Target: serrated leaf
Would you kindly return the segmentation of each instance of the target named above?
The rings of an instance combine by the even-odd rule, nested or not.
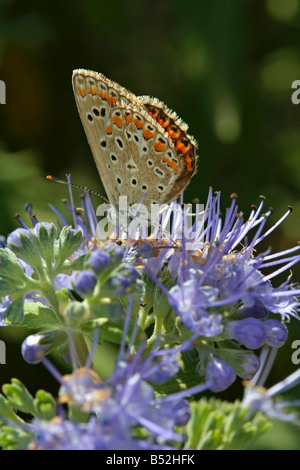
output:
[[[23,280],[25,276],[24,274],[24,270],[16,255],[8,248],[1,248],[0,251],[0,275],[5,275],[16,279],[23,278]]]
[[[58,242],[56,246],[57,251],[55,257],[59,260],[59,264],[66,260],[72,253],[78,249],[82,241],[82,230],[75,230],[70,226],[64,226],[61,231]]]
[[[35,398],[33,401],[36,416],[41,419],[49,421],[49,420],[53,419],[56,415],[56,402],[53,396],[49,393],[43,390],[38,390]]]
[[[38,249],[39,249],[40,255],[49,265],[53,261],[54,255],[54,245],[57,234],[57,230],[54,224],[50,224],[47,229],[43,224],[39,224],[38,228],[38,232],[36,236]]]
[[[19,450],[26,449],[33,435],[29,432],[27,432],[20,428],[14,428],[10,426],[2,426],[0,429],[0,446],[5,450]]]
[[[251,443],[268,430],[271,424],[265,416],[260,413],[257,413],[251,417],[249,417],[247,408],[243,407],[238,400],[234,403],[230,403],[212,398],[208,400],[204,398],[196,402],[191,403],[191,418],[186,428],[188,438],[185,445],[185,449],[210,450],[235,450],[244,449]]]
[[[24,298],[25,297],[21,296],[16,299],[6,308],[4,318],[5,322],[13,325],[18,324],[22,321],[24,313]]]
[[[36,329],[41,328],[43,329],[52,328],[59,325],[59,323],[55,315],[52,310],[48,307],[39,302],[24,302],[24,317],[22,322],[18,326]]]
[[[22,383],[22,382],[15,378],[11,378],[11,384],[4,384],[2,389],[5,394],[10,405],[20,411],[34,415],[33,397],[32,396],[27,389]]]
[[[16,415],[9,402],[1,393],[0,395],[0,421],[1,423],[1,419],[5,418],[11,421],[19,423],[23,423],[23,420]]]

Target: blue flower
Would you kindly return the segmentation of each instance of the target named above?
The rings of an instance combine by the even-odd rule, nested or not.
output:
[[[240,377],[251,378],[258,368],[259,361],[249,355],[249,362],[241,360],[233,350],[238,350],[241,355],[244,347],[248,350],[256,350],[266,343],[279,348],[285,343],[288,331],[282,322],[292,316],[298,318],[299,300],[300,290],[298,285],[290,282],[290,277],[277,288],[272,285],[272,280],[300,261],[299,246],[275,254],[268,250],[257,255],[258,245],[283,222],[290,213],[291,209],[270,229],[265,230],[265,224],[273,211],[262,212],[266,199],[262,197],[258,207],[253,207],[248,218],[244,219],[236,204],[236,196],[232,194],[232,202],[222,219],[219,208],[221,204],[220,192],[214,196],[211,189],[204,209],[194,211],[194,223],[190,225],[185,215],[189,213],[180,204],[172,203],[169,213],[170,232],[165,231],[164,247],[159,239],[156,244],[161,246],[158,255],[143,260],[144,269],[151,279],[161,290],[165,294],[174,313],[174,322],[183,337],[187,336],[186,328],[192,334],[197,334],[196,346],[199,353],[200,369],[204,370],[209,354],[226,362]],[[280,315],[281,322],[269,319],[270,313]],[[166,283],[166,269],[173,282]],[[207,343],[207,338],[213,338],[214,342]],[[228,374],[232,379],[233,375],[228,369]]]
[[[92,294],[93,291],[97,283],[97,278],[93,272],[85,270],[80,272],[76,275],[74,280],[73,282],[75,291],[80,295],[85,296]]]
[[[288,335],[288,331],[286,326],[280,322],[279,321],[270,319],[271,320],[267,320],[262,324],[264,325],[266,338],[265,339],[265,343],[273,347],[280,347],[284,345],[286,341]]]
[[[258,349],[264,344],[265,340],[265,331],[264,324],[257,319],[251,317],[241,320],[233,321],[229,322],[226,326],[226,336],[229,338],[233,338],[240,343],[250,349]]]
[[[209,307],[218,297],[219,292],[218,289],[210,286],[205,286],[199,287],[195,278],[193,278],[180,285],[182,286],[177,285],[171,288],[169,292],[169,301],[174,310],[180,317],[185,327],[186,327],[204,337],[211,337],[216,336],[222,332],[223,328],[221,315],[209,312]]]
[[[42,334],[37,334],[35,335],[31,335],[26,338],[22,344],[22,353],[23,357],[28,363],[37,364],[43,360],[50,347],[50,344],[41,344],[41,342],[44,338]]]
[[[88,368],[75,369],[73,373],[62,377],[47,359],[43,359],[44,364],[60,382],[59,400],[61,404],[72,403],[84,411],[89,412],[91,417],[87,423],[76,423],[62,416],[47,424],[36,419],[30,424],[30,429],[33,435],[29,448],[36,449],[111,449],[171,449],[166,443],[171,440],[182,442],[184,437],[174,430],[174,427],[186,424],[190,417],[189,406],[184,398],[189,395],[189,390],[163,398],[156,398],[154,391],[148,380],[160,383],[167,380],[178,372],[178,354],[181,348],[174,348],[162,351],[156,350],[143,359],[144,346],[142,345],[134,357],[121,348],[114,372],[105,381],[101,381],[96,372]],[[147,432],[142,440],[135,436],[135,426],[142,426]],[[95,332],[93,346],[87,365],[91,362],[97,339]],[[202,385],[201,389],[207,388]]]
[[[104,251],[96,250],[91,253],[91,255],[88,260],[89,264],[96,274],[98,274],[109,267],[111,263],[111,259],[109,254]]]
[[[231,366],[226,363],[223,359],[213,358],[207,362],[205,373],[206,377],[206,381],[210,390],[214,392],[218,392],[222,391],[226,389],[235,381],[236,377],[235,372]]]

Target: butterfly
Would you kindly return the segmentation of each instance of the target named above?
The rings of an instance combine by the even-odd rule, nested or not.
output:
[[[188,126],[160,100],[146,96],[138,97],[121,86],[107,78],[103,74],[82,69],[73,71],[73,88],[78,110],[97,168],[109,201],[114,207],[118,207],[119,196],[127,196],[129,205],[143,203],[147,208],[152,204],[168,203],[177,197],[181,191],[185,188],[196,171],[197,156],[196,151],[197,144],[193,138],[187,134]]]

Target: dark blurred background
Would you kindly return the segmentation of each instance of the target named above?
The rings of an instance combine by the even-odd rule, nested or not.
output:
[[[293,246],[300,237],[300,132],[300,107],[291,103],[292,81],[300,79],[300,0],[154,0],[150,2],[134,0],[67,0],[62,1],[0,0],[0,79],[6,83],[6,104],[0,106],[0,161],[1,233],[5,235],[16,227],[15,212],[23,213],[24,202],[31,202],[39,220],[55,220],[48,206],[49,201],[61,209],[61,199],[68,196],[66,187],[47,181],[44,177],[50,173],[62,178],[71,172],[73,181],[98,191],[103,190],[77,111],[71,85],[72,69],[85,68],[101,72],[138,95],[148,94],[161,99],[189,124],[190,132],[199,142],[199,170],[185,194],[186,202],[197,196],[204,203],[209,185],[223,193],[223,209],[229,202],[229,194],[238,192],[240,209],[247,215],[251,204],[258,203],[260,193],[267,197],[267,207],[273,206],[274,214],[269,225],[280,217],[291,204],[294,208],[292,215],[268,240],[276,251]],[[25,332],[1,328],[1,336],[7,343],[7,365],[0,365],[0,385],[14,376],[24,380],[32,391],[42,386],[49,375],[42,367],[25,365],[20,358],[20,341]],[[291,343],[300,337],[299,321],[292,320],[288,342],[281,352],[267,384],[273,384],[297,368],[291,362]],[[264,448],[300,448],[300,432],[278,425],[259,445]],[[238,390],[232,388],[226,399],[234,399]],[[300,278],[300,268],[294,268],[295,281]],[[50,378],[49,388],[54,391],[57,386]]]

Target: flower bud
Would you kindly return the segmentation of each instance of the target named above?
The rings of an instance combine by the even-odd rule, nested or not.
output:
[[[88,260],[88,263],[95,273],[98,274],[102,271],[106,269],[110,266],[111,260],[110,255],[106,252],[98,250],[92,252]]]
[[[262,322],[255,318],[250,317],[242,320],[232,321],[227,324],[226,329],[226,334],[228,338],[233,338],[245,346],[250,349],[255,349],[259,348],[264,344],[265,340],[265,331],[264,326]]]
[[[269,345],[270,346],[279,348],[285,344],[288,335],[288,331],[286,326],[280,322],[279,321],[270,319],[271,320],[268,320],[263,323],[265,331],[265,343]]]
[[[40,363],[47,353],[51,346],[51,344],[40,344],[41,340],[43,339],[43,335],[39,334],[34,334],[36,335],[31,335],[26,338],[22,344],[21,351],[24,358],[26,362],[34,364]]]
[[[125,294],[130,285],[130,280],[125,277],[121,275],[117,275],[117,276],[109,280],[110,287],[113,291],[114,295],[121,296]]]
[[[234,370],[228,363],[221,359],[217,358],[213,358],[207,362],[205,373],[206,377],[206,382],[208,383],[208,387],[211,391],[216,392],[220,392],[226,389],[235,381],[236,377]]]
[[[84,296],[88,295],[92,293],[97,283],[97,279],[95,275],[92,271],[81,271],[75,278],[73,282],[74,287],[76,292],[80,295]]]

